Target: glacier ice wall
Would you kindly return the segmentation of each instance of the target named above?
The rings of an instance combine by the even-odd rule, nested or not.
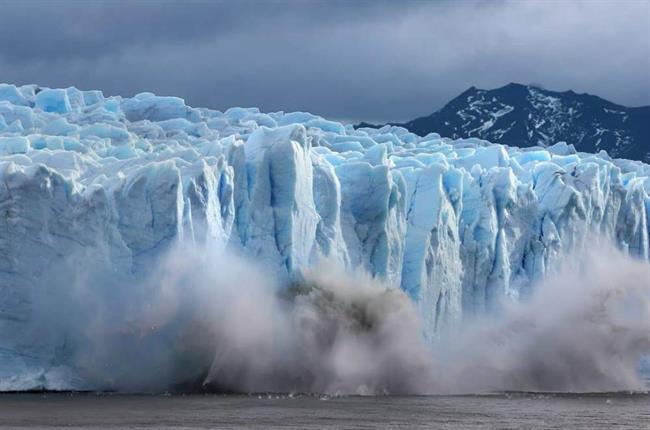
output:
[[[619,248],[641,259],[649,259],[650,191],[650,166],[640,162],[612,159],[604,152],[593,154],[578,153],[563,141],[547,148],[514,148],[475,139],[453,141],[432,133],[421,138],[402,128],[357,129],[307,113],[263,113],[256,109],[233,108],[224,112],[187,106],[182,99],[142,93],[130,98],[106,97],[100,92],[0,84],[0,334],[20,331],[28,317],[35,296],[46,293],[50,268],[80,263],[120,273],[145,274],[158,257],[179,241],[229,248],[260,262],[287,282],[300,278],[301,271],[326,258],[350,268],[360,268],[406,291],[418,306],[429,338],[468,315],[492,311],[505,298],[517,299],[530,293],[531,283],[547,274],[561,256],[584,248],[591,233],[615,242]],[[44,354],[33,345],[8,344],[0,339],[0,361],[17,360],[24,364]]]

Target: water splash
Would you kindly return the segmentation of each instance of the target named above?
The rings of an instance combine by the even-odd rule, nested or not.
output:
[[[58,359],[70,363],[93,388],[126,391],[210,390],[240,392],[304,392],[334,394],[398,394],[471,393],[508,390],[581,391],[637,390],[645,388],[636,368],[640,357],[650,352],[650,266],[604,246],[570,259],[537,287],[527,301],[504,303],[498,315],[472,320],[433,345],[425,344],[421,319],[409,296],[361,273],[349,273],[327,263],[306,272],[301,283],[289,288],[279,286],[271,275],[255,264],[222,252],[179,246],[167,255],[148,279],[120,279],[101,271],[77,270],[74,276],[66,276],[67,286],[54,288],[58,301],[43,300],[42,316],[31,334],[43,330],[66,346]]]

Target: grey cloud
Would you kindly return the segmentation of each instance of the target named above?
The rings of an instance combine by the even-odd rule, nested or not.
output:
[[[182,1],[162,0],[156,1],[108,0],[83,1],[79,0],[24,0],[18,1],[0,0],[2,11],[0,33],[3,42],[0,46],[0,54],[10,59],[19,60],[38,58],[58,59],[83,58],[93,58],[127,49],[132,45],[155,45],[177,42],[189,42],[213,38],[232,33],[252,31],[260,35],[265,32],[282,30],[284,25],[301,26],[318,19],[318,25],[349,20],[360,14],[366,19],[388,14],[395,8],[393,3],[378,1],[347,2],[340,0],[306,2],[298,0],[265,0],[210,1],[190,0]]]
[[[650,2],[633,0],[626,2],[487,2],[255,1],[221,2],[0,2],[0,81],[102,89],[108,94],[130,95],[142,91],[179,95],[193,105],[224,109],[230,106],[258,106],[264,110],[306,110],[334,118],[353,120],[403,120],[430,113],[471,85],[490,88],[510,82],[539,82],[551,89],[590,92],[626,105],[650,104]]]

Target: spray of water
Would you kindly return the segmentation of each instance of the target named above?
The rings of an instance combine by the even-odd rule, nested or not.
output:
[[[498,315],[477,320],[462,327],[455,339],[448,339],[441,347],[438,354],[437,390],[444,392],[473,392],[513,390],[586,392],[593,391],[644,390],[644,384],[638,372],[638,365],[641,357],[650,353],[650,267],[647,262],[635,260],[614,249],[602,245],[578,256],[567,257],[561,267],[544,281],[535,286],[535,293],[529,301],[505,304]]]
[[[301,283],[288,287],[277,285],[272,274],[249,262],[222,252],[178,246],[159,263],[156,273],[145,279],[120,278],[99,270],[67,271],[65,287],[49,288],[55,292],[43,301],[35,331],[45,328],[65,349],[64,353],[91,386],[122,391],[209,390],[237,392],[304,392],[338,394],[387,394],[473,393],[498,390],[595,391],[643,388],[637,370],[639,357],[650,352],[650,274],[647,262],[639,262],[611,249],[594,251],[575,259],[535,288],[536,294],[524,303],[505,303],[498,316],[474,319],[434,345],[425,345],[420,318],[409,298],[398,289],[390,288],[362,273],[348,273],[327,262],[305,273]]]

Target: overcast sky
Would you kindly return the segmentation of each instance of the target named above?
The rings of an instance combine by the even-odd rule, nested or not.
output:
[[[493,88],[511,82],[538,83],[549,89],[592,93],[628,106],[650,104],[650,0],[585,1],[579,2],[557,0],[521,1],[255,1],[235,0],[227,2],[187,1],[0,1],[0,82],[65,87],[73,85],[83,89],[102,89],[106,95],[131,95],[143,91],[183,97],[191,105],[224,109],[231,106],[259,106],[263,111],[305,110],[341,120],[398,121],[432,113],[468,87]]]

